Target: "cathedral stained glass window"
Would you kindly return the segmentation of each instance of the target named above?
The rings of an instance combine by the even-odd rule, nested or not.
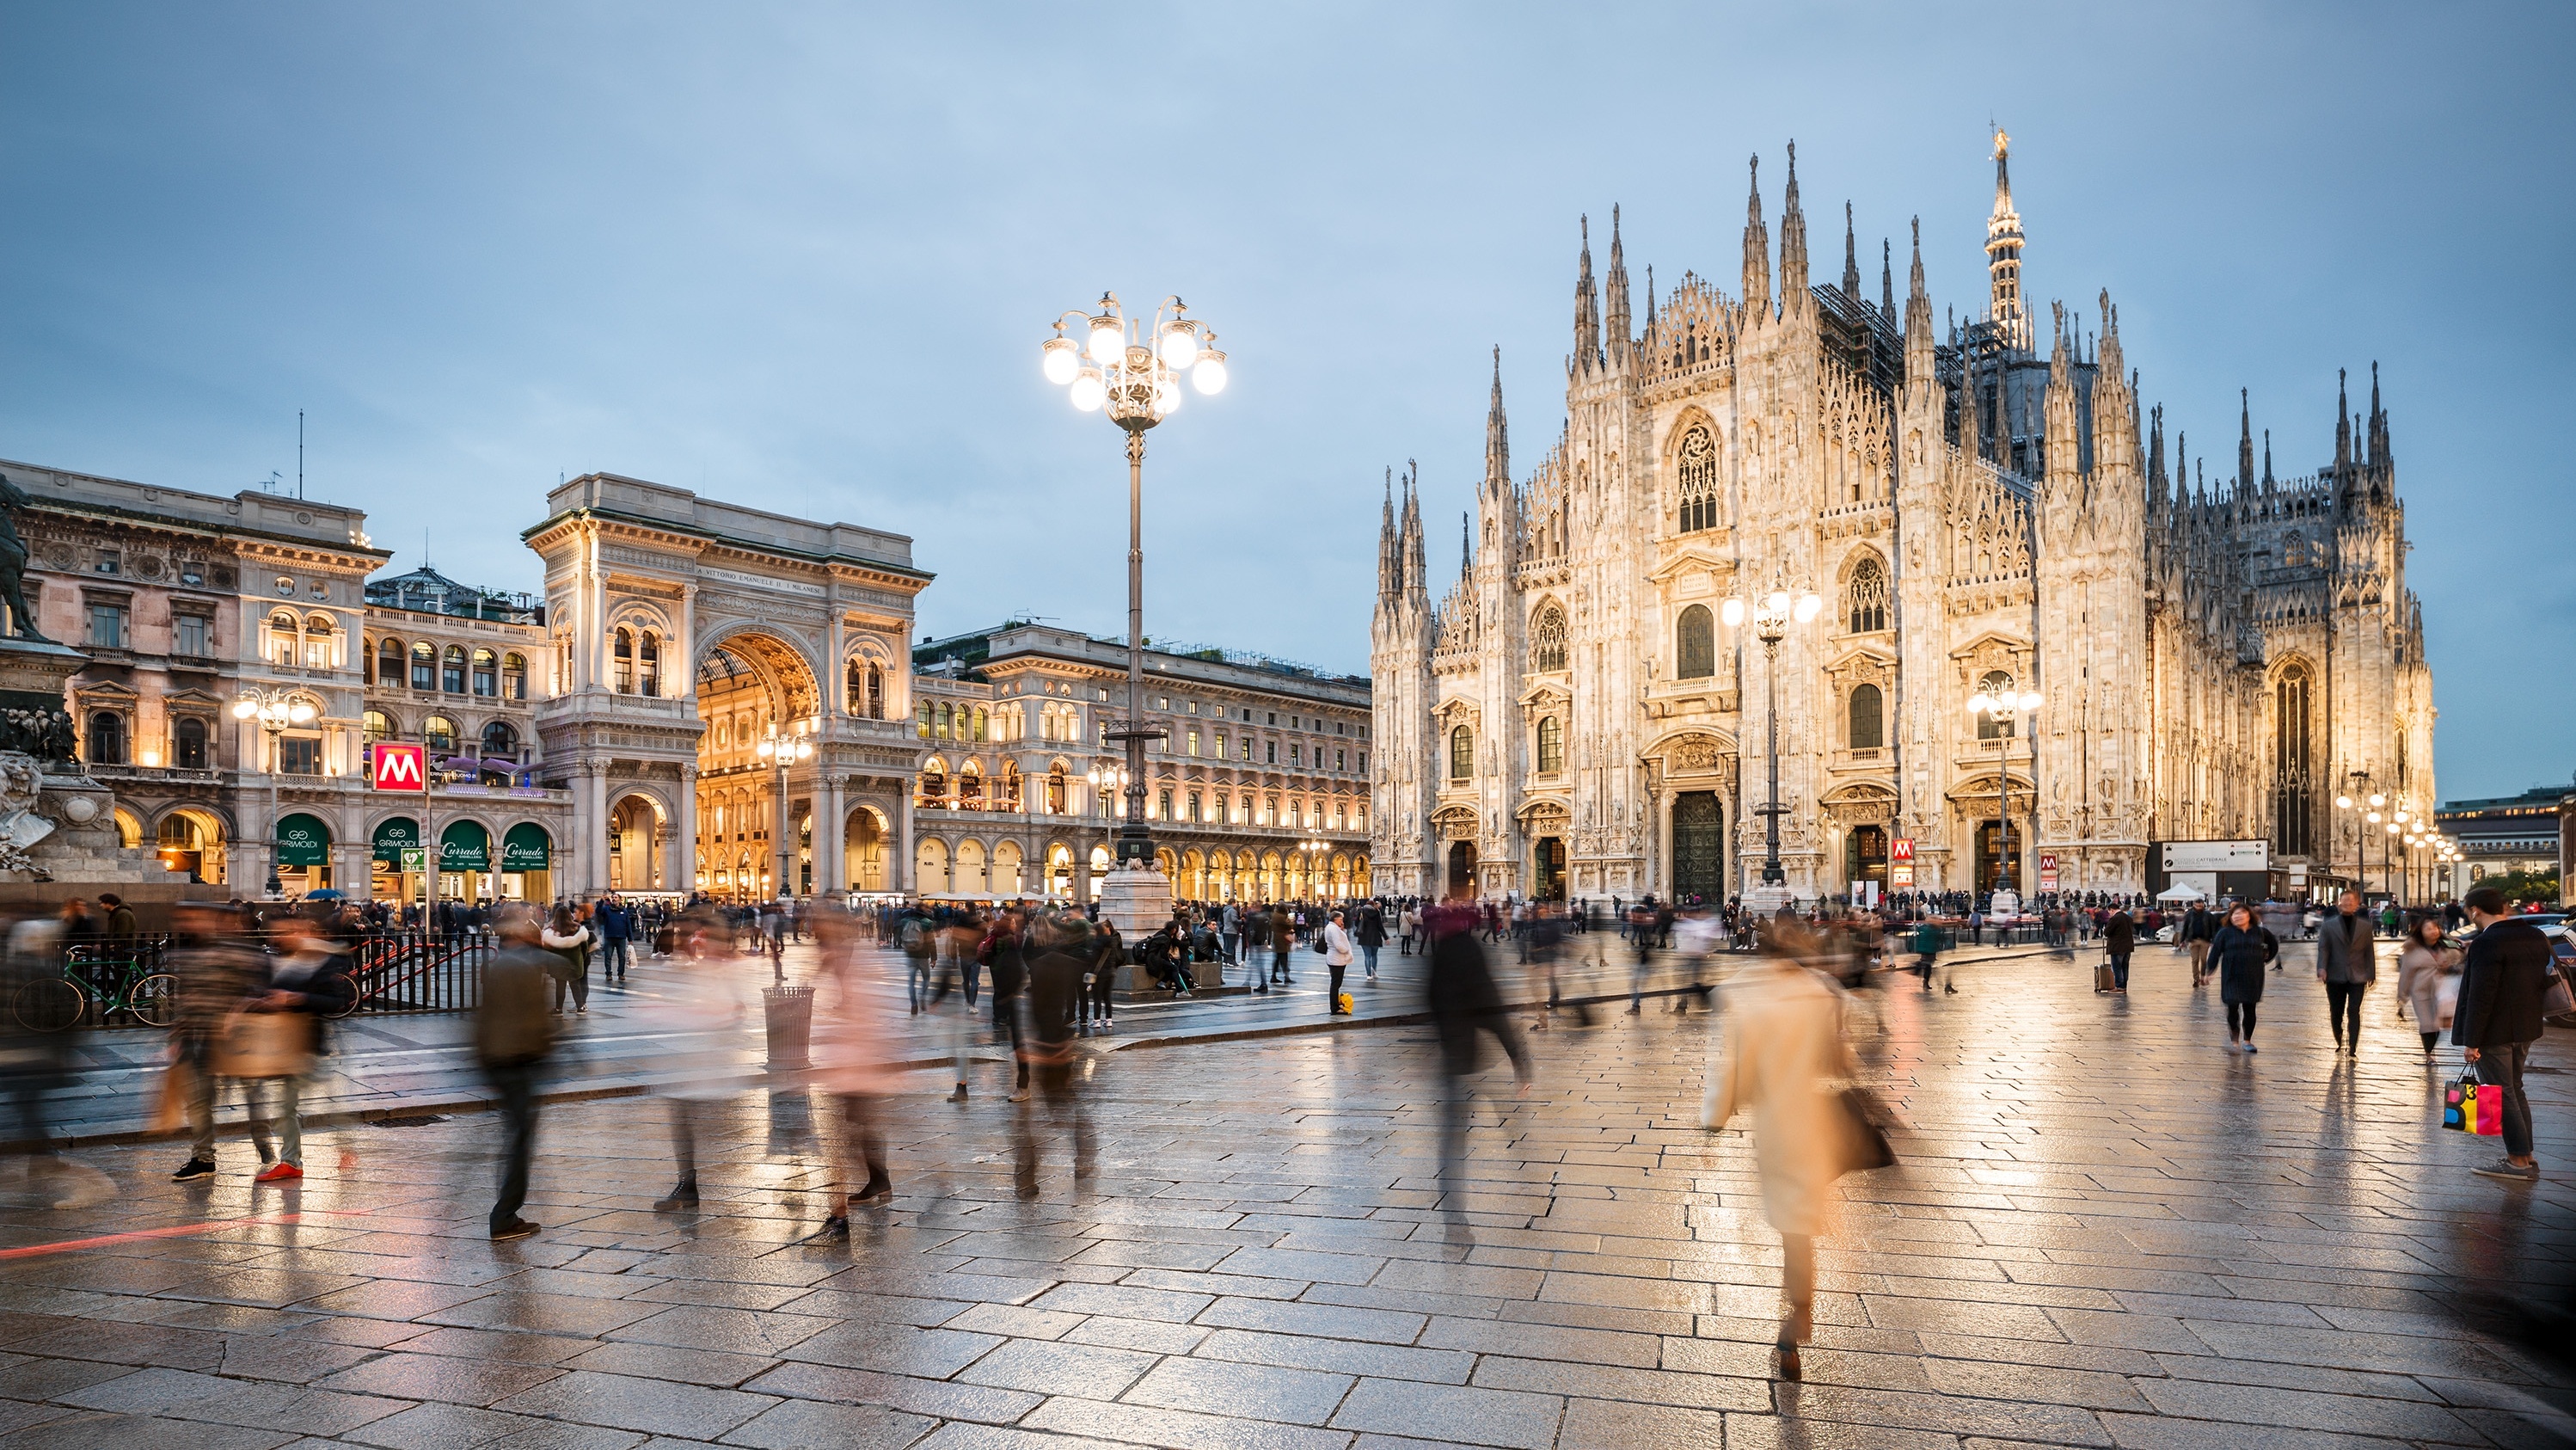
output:
[[[1551,603],[1541,610],[1533,626],[1530,669],[1539,672],[1560,672],[1567,668],[1565,615],[1561,607]]]
[[[1874,555],[1863,558],[1852,571],[1846,590],[1846,613],[1849,633],[1883,631],[1888,628],[1888,580],[1884,565]]]
[[[1718,526],[1717,486],[1718,454],[1713,435],[1705,425],[1694,425],[1684,436],[1676,453],[1678,517],[1677,532],[1690,533]]]
[[[1676,677],[1682,679],[1701,679],[1714,677],[1715,669],[1714,620],[1706,606],[1694,604],[1683,609],[1677,619],[1675,645]]]

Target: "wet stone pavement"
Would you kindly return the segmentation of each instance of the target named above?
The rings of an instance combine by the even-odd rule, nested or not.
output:
[[[1838,1230],[1820,1245],[1819,1324],[1802,1385],[1770,1377],[1779,1253],[1759,1212],[1750,1137],[1696,1129],[1708,1017],[1604,1011],[1533,1034],[1538,1090],[1515,1099],[1507,1071],[1485,1075],[1467,1192],[1475,1247],[1442,1241],[1431,1038],[1408,1025],[1092,1056],[1084,1091],[1100,1141],[1099,1177],[1077,1185],[1063,1141],[1045,1142],[1040,1197],[1015,1198],[1006,1067],[981,1064],[970,1103],[943,1102],[944,1073],[916,1072],[890,1115],[895,1201],[856,1213],[848,1244],[804,1244],[825,1215],[819,1110],[800,1089],[744,1094],[724,1106],[694,1214],[650,1210],[672,1176],[661,1104],[639,1097],[548,1106],[529,1211],[545,1232],[496,1247],[484,1235],[499,1123],[487,1114],[313,1133],[300,1189],[253,1188],[249,1146],[229,1135],[212,1185],[163,1182],[182,1154],[165,1145],[83,1150],[123,1196],[86,1210],[39,1208],[13,1175],[0,1184],[0,1447],[926,1446],[926,1450],[1046,1450],[1077,1443],[1186,1447],[1994,1446],[2269,1447],[2561,1444],[2575,1396],[2566,1368],[2461,1317],[2508,1286],[2566,1281],[2575,1251],[2564,1075],[2534,1076],[2545,1180],[2527,1188],[2469,1176],[2497,1147],[2434,1128],[2439,1079],[2379,991],[2357,1065],[2330,1056],[2320,992],[2295,959],[2267,999],[2260,1057],[2228,1055],[2215,997],[2151,949],[2124,1001],[2094,997],[2086,966],[2023,961],[1960,974],[1960,994],[1862,993],[1853,1016],[1866,1070],[1905,1112],[1900,1167],[1847,1179]]]

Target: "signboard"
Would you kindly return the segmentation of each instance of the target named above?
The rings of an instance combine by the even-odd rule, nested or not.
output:
[[[426,788],[425,746],[419,743],[379,741],[370,748],[370,781],[373,789],[424,792]]]
[[[1895,837],[1890,840],[1890,884],[1892,888],[1911,887],[1914,883],[1914,850],[1915,844],[1911,838]]]
[[[490,837],[483,827],[471,821],[459,821],[448,825],[441,834],[440,851],[440,868],[442,872],[467,871],[488,871],[491,867]]]
[[[533,823],[523,822],[512,826],[505,832],[502,845],[501,871],[515,873],[547,870],[550,866],[550,841],[545,831]]]
[[[276,827],[276,864],[283,868],[311,867],[327,864],[329,837],[327,829],[319,819],[307,813],[297,812],[281,816]]]
[[[418,874],[426,871],[427,855],[426,847],[410,846],[398,850],[400,871],[405,874]]]
[[[392,817],[379,824],[373,835],[373,855],[376,860],[391,863],[401,860],[405,851],[418,849],[421,845],[418,822],[406,817]],[[406,865],[402,869],[408,871],[420,869],[417,865]]]
[[[2269,840],[2239,840],[2175,841],[2160,843],[2162,869],[2167,873],[2263,872],[2270,868]]]
[[[2054,891],[2058,889],[2059,877],[2057,856],[2052,853],[2042,853],[2039,857],[2040,880],[2039,889],[2043,891]]]

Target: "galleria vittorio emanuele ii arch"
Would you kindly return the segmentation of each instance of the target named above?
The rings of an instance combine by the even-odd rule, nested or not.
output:
[[[536,716],[550,780],[574,791],[574,837],[566,892],[703,890],[741,896],[794,892],[898,889],[912,850],[911,640],[915,598],[932,576],[913,567],[909,537],[843,523],[821,524],[701,498],[689,491],[609,474],[588,474],[549,493],[547,518],[522,536],[545,563],[552,690]],[[796,757],[785,774],[783,818],[776,742]]]

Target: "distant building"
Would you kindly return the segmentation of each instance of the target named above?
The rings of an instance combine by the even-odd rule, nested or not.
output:
[[[2576,818],[2576,792],[2566,785],[2543,785],[2510,797],[2459,800],[2443,803],[2435,813],[2435,823],[2442,834],[2457,842],[2462,859],[2454,873],[2454,892],[2463,891],[2483,877],[2517,871],[2543,875],[2559,870],[2562,894],[2567,886],[2563,864],[2568,820]]]
[[[1109,834],[1124,813],[1124,801],[1092,789],[1091,772],[1124,764],[1124,746],[1102,741],[1103,728],[1126,713],[1126,644],[1036,623],[1012,622],[915,646],[913,724],[921,752],[915,777],[913,883],[922,894],[1046,895],[1086,902],[1111,861]],[[1187,901],[1334,899],[1367,893],[1370,744],[1370,683],[1252,654],[1182,646],[1145,651],[1145,720],[1169,732],[1147,752],[1146,813],[1177,898]]]

